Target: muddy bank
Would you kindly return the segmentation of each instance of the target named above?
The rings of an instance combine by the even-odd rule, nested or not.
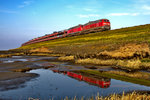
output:
[[[15,62],[13,63],[1,63],[0,66],[0,91],[3,91],[11,89],[15,89],[21,87],[23,87],[25,82],[30,80],[31,79],[38,77],[38,74],[30,73],[14,72],[14,70],[21,68],[22,68],[26,65],[28,64],[23,64],[20,62]]]
[[[39,76],[38,74],[30,73],[23,73],[9,72],[1,72],[0,75],[0,91],[6,91],[7,90],[20,88],[25,87],[25,83],[24,85],[25,82],[30,80]]]
[[[38,75],[33,73],[28,73],[14,72],[0,72],[0,81],[2,81],[14,79],[28,77],[36,77]]]
[[[15,56],[11,58],[0,58],[0,63],[1,61],[0,66],[0,91],[6,91],[4,90],[14,89],[26,86],[24,84],[25,82],[30,80],[39,76],[38,74],[32,73],[27,73],[27,71],[29,71],[33,69],[37,69],[44,68],[44,69],[48,68],[53,67],[50,63],[46,63],[43,61],[42,60],[45,58],[35,57],[19,56]],[[40,59],[41,61],[42,62],[38,62]],[[46,57],[45,59],[47,59]]]

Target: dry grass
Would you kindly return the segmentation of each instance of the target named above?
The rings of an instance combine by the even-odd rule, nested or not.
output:
[[[63,57],[59,57],[58,60],[65,61],[73,61],[74,60],[74,56],[61,56]]]
[[[52,51],[45,47],[43,47],[39,48],[31,49],[30,52],[40,52],[43,53],[41,52],[51,53]]]
[[[95,59],[89,58],[85,59],[79,59],[75,61],[76,63],[83,64],[93,64],[100,65],[113,66],[117,66],[121,68],[122,67],[134,69],[140,69],[140,67],[141,61],[139,60],[118,60],[112,59],[108,60],[104,60],[93,58]]]
[[[117,94],[114,94],[110,96],[106,97],[96,96],[95,98],[89,99],[92,100],[150,100],[150,95],[148,94],[144,94],[142,95],[138,93],[134,92],[130,93],[126,95],[123,93],[121,96]]]
[[[123,76],[132,77],[141,79],[145,79],[150,80],[150,73],[139,72],[129,73],[122,71],[107,71],[109,72],[105,72],[108,73],[115,74]]]
[[[147,93],[143,94],[142,94],[135,92],[130,93],[126,94],[125,95],[124,91],[122,95],[115,94],[115,93],[109,96],[105,97],[99,96],[99,94],[96,94],[98,95],[90,98],[83,97],[79,98],[78,98],[75,96],[74,98],[70,98],[66,97],[62,100],[150,100],[150,94],[145,94]],[[29,98],[28,100],[41,100],[39,99]],[[52,99],[54,98],[50,99],[50,100],[54,100]]]
[[[141,57],[141,58],[145,57],[150,54],[150,50],[148,44],[145,43],[141,44],[130,43],[128,44],[124,45],[126,46],[120,47],[119,49],[112,51],[108,51],[110,52],[106,51],[102,52],[99,54],[109,56],[113,58],[130,58],[136,56]]]
[[[112,66],[117,66],[118,68],[125,69],[123,68],[129,69],[127,68],[132,69],[150,69],[150,62],[142,62],[138,59],[134,60],[135,59],[127,60],[119,60],[111,59],[105,60],[93,58],[88,58],[84,59],[78,59],[74,62],[80,64],[93,64],[97,65]]]
[[[33,56],[49,56],[49,54],[45,53],[33,53],[29,55]]]
[[[119,66],[129,68],[136,69],[140,69],[140,67],[141,61],[139,60],[118,60],[116,66]]]
[[[142,69],[150,69],[150,62],[142,62],[140,66]]]
[[[99,96],[99,93],[97,96],[89,98],[83,98],[83,97],[79,99],[78,99],[75,97],[72,99],[71,100],[145,100],[150,100],[150,94],[142,94],[134,92],[126,94],[125,95],[124,91],[122,95],[115,94],[115,93],[109,96],[105,97]],[[70,99],[67,97],[63,100],[70,100]]]
[[[95,59],[88,58],[86,59],[80,59],[76,60],[75,64],[76,63],[85,64],[91,64],[104,65],[108,65],[112,66],[117,64],[117,61],[112,59],[113,60],[103,60],[97,59],[93,58]]]
[[[5,58],[12,57],[12,55],[8,54],[4,55],[0,55],[0,58]]]

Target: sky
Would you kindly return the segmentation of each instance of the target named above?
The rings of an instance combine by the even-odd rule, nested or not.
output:
[[[146,24],[150,24],[150,0],[0,0],[0,50],[6,50],[20,47],[22,43],[23,43],[33,38],[41,36],[52,33],[54,31],[60,31],[79,24],[84,24],[90,21],[98,20],[99,19],[106,18],[110,20],[112,29],[116,29],[126,27],[141,25]]]

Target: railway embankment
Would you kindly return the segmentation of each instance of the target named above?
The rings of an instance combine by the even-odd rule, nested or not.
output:
[[[131,27],[124,28],[113,30],[101,32],[94,33],[83,35],[71,37],[67,37],[38,43],[27,45],[16,49],[10,50],[12,51],[16,51],[14,50],[20,51],[21,54],[28,55],[33,55],[54,56],[62,56],[58,59],[61,60],[66,60],[66,61],[70,60],[76,62],[74,63],[89,64],[93,64],[104,65],[115,66],[116,68],[143,69],[149,69],[150,67],[150,24],[146,24],[148,25],[143,25]],[[20,53],[16,53],[17,56]]]

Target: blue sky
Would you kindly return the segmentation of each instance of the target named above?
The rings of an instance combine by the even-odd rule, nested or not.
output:
[[[150,0],[0,0],[0,50],[3,50],[15,48],[19,47],[21,44],[33,38],[52,33],[54,31],[59,31],[79,24],[83,24],[89,21],[105,18],[106,18],[110,20],[112,29],[116,29],[119,28],[132,26],[144,24],[150,24]]]

